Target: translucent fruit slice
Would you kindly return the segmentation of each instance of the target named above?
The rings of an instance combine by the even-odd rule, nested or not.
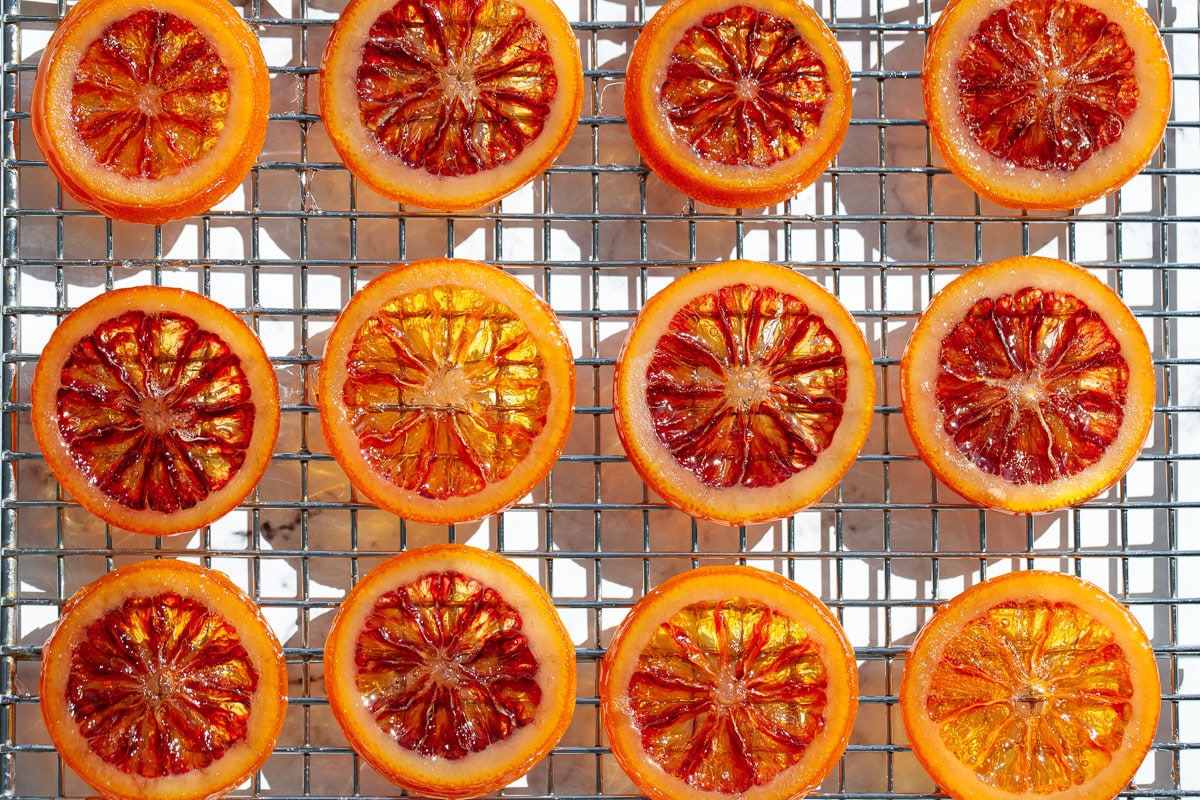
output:
[[[646,302],[618,358],[614,386],[614,411],[617,429],[632,464],[647,483],[670,504],[694,516],[730,525],[784,517],[818,500],[849,469],[867,437],[874,406],[874,378],[871,354],[854,320],[831,294],[791,269],[756,262],[734,261],[699,269],[680,278]]]
[[[561,452],[573,418],[574,366],[570,349],[551,309],[520,281],[493,267],[463,260],[441,259],[410,263],[384,274],[355,294],[333,327],[322,362],[318,400],[325,439],[356,488],[377,504],[407,518],[434,524],[478,519],[510,506],[543,480]]]
[[[64,605],[60,619],[43,649],[39,702],[51,739],[66,763],[103,796],[117,800],[208,800],[234,788],[265,763],[280,732],[286,709],[287,676],[282,649],[254,603],[222,574],[183,562],[159,559],[124,566],[81,589]]]
[[[582,102],[582,67],[574,32],[553,0],[353,0],[341,13],[326,47],[321,69],[321,110],[330,138],[348,168],[372,189],[396,201],[441,210],[472,209],[491,203],[534,178],[558,157],[574,132]]]
[[[194,530],[226,514],[249,494],[268,466],[279,429],[279,397],[273,367],[255,334],[232,311],[196,293],[163,287],[142,286],[105,293],[72,312],[55,331],[40,357],[31,388],[34,435],[56,479],[81,505],[113,525],[141,533],[166,534]]]
[[[818,786],[842,756],[858,709],[857,675],[853,651],[830,611],[805,589],[781,576],[742,566],[698,568],[666,581],[641,599],[618,628],[602,662],[600,709],[613,754],[639,790],[654,800],[718,800],[722,798],[769,800],[800,797]]]
[[[1144,166],[1160,143],[1171,111],[1172,72],[1161,36],[1143,7],[1131,0],[952,0],[934,27],[927,45],[923,75],[924,98],[931,133],[948,166],[979,194],[999,204],[1020,208],[1071,209],[1100,198],[1126,182]]]
[[[817,179],[833,159],[847,132],[851,111],[850,70],[832,33],[809,5],[781,0],[752,0],[748,2],[674,0],[663,6],[643,28],[630,57],[625,88],[625,106],[631,136],[645,161],[665,182],[701,201],[726,207],[751,207],[780,203]]]
[[[1135,619],[1123,606],[1094,585],[1061,573],[1026,571],[991,579],[964,592],[939,610],[916,639],[907,659],[900,694],[904,724],[916,755],[943,791],[961,800],[1010,800],[1017,797],[1110,798],[1122,791],[1133,777],[1153,742],[1161,701],[1158,670],[1150,643]]]
[[[498,555],[460,545],[437,545],[407,551],[375,567],[346,597],[332,626],[325,648],[326,688],[333,714],[352,745],[375,770],[407,791],[438,798],[470,798],[500,789],[528,772],[554,747],[571,721],[575,700],[574,648],[549,596],[518,565]]]
[[[970,501],[1014,512],[1044,511],[1079,503],[1105,490],[1125,473],[1139,454],[1152,420],[1155,380],[1149,346],[1134,316],[1112,290],[1085,271],[1059,260],[1022,256],[978,268],[948,285],[936,296],[918,322],[901,362],[901,394],[905,419],[919,454],[941,480]]]
[[[116,219],[157,224],[203,212],[228,195],[246,177],[265,139],[269,93],[268,71],[254,34],[228,4],[214,0],[165,0],[152,5],[110,0],[83,0],[66,15],[45,49],[34,84],[30,113],[34,136],[56,178],[79,201]]]

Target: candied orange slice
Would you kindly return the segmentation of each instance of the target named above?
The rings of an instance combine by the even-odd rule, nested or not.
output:
[[[845,750],[857,711],[858,689],[855,654],[832,613],[807,590],[784,577],[742,565],[698,568],[669,579],[641,598],[618,628],[601,664],[601,715],[614,756],[638,788],[652,800],[784,800],[801,797],[818,786],[832,770]]]
[[[907,659],[900,690],[900,708],[913,751],[941,789],[957,800],[1010,800],[1020,797],[1053,798],[1057,800],[1108,800],[1124,790],[1152,746],[1161,700],[1158,670],[1150,643],[1135,618],[1119,603],[1096,586],[1069,575],[1032,570],[1003,575],[970,588],[939,609],[914,642]]]
[[[82,203],[116,219],[157,224],[204,212],[231,193],[246,177],[265,140],[269,99],[268,70],[253,32],[228,3],[217,0],[158,0],[153,4],[120,0],[82,0],[65,16],[42,55],[29,108],[34,136],[51,169],[66,191]]]
[[[1146,11],[1133,0],[951,0],[932,30],[927,45],[923,73],[925,107],[932,137],[950,169],[982,196],[1004,206],[1034,209],[1072,209],[1102,197],[1125,183],[1146,165],[1163,137],[1171,109],[1172,71],[1161,36]]]
[[[1048,511],[1085,501],[1113,485],[1136,460],[1151,425],[1156,388],[1152,357],[1146,338],[1132,313],[1112,290],[1081,268],[1055,259],[1027,256],[1003,260],[970,271],[938,292],[917,323],[901,361],[901,394],[904,417],[918,453],[942,481],[971,502],[1017,513]]]
[[[851,113],[850,69],[831,31],[808,5],[790,0],[673,0],[662,7],[643,28],[630,57],[625,88],[625,106],[630,134],[647,165],[669,184],[699,201],[726,207],[755,207],[782,202],[816,180],[836,155],[847,132]]]
[[[287,675],[281,646],[254,603],[223,574],[174,559],[127,564],[82,588],[64,605],[59,622],[43,648],[39,700],[46,726],[62,760],[105,797],[114,800],[208,800],[235,788],[265,763],[281,731],[286,709]]]
[[[575,130],[582,102],[583,78],[578,46],[568,21],[552,0],[352,0],[340,15],[326,47],[321,66],[321,114],[331,140],[346,166],[363,182],[383,196],[405,203],[438,210],[475,209],[493,202],[532,180],[559,156]]]
[[[115,526],[142,533],[168,534],[194,530],[215,520],[241,503],[262,477],[270,461],[279,428],[279,390],[271,363],[254,332],[227,308],[194,292],[157,286],[141,286],[108,292],[77,308],[56,328],[38,362],[31,390],[33,431],[48,465],[64,489],[85,508]]]
[[[571,352],[552,309],[521,282],[496,267],[455,259],[432,259],[398,267],[377,278],[353,296],[332,330],[321,365],[318,401],[325,440],[355,487],[373,502],[411,520],[448,523],[478,519],[507,508],[543,480],[561,453],[573,418],[574,368]]]
[[[355,749],[377,772],[410,792],[437,798],[464,798],[494,792],[527,773],[557,744],[573,717],[576,684],[574,647],[547,593],[514,562],[484,550],[454,544],[423,547],[397,555],[371,570],[346,597],[333,623],[325,647],[326,689],[334,716]]]
[[[727,524],[742,524],[785,517],[819,500],[850,468],[865,441],[873,415],[875,386],[871,354],[860,329],[834,296],[790,268],[740,260],[705,267],[679,278],[645,303],[619,355],[614,380],[614,414],[618,432],[630,460],[647,484],[671,505],[696,517]]]

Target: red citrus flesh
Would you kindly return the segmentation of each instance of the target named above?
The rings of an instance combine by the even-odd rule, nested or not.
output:
[[[830,443],[841,422],[848,384],[846,361],[839,342],[825,324],[801,299],[771,287],[737,284],[695,297],[676,313],[663,336],[657,341],[646,375],[646,400],[655,432],[676,461],[708,486],[774,486],[811,466]]]
[[[203,330],[195,320],[179,313],[130,311],[102,323],[75,344],[62,369],[57,399],[58,428],[77,467],[105,494],[127,508],[170,513],[195,506],[226,485],[242,465],[252,439],[255,414],[249,379],[228,344],[214,332]]]
[[[1121,431],[1130,370],[1115,337],[1102,318],[1079,299],[1067,293],[1030,287],[1008,295],[980,300],[942,341],[936,392],[945,430],[961,453],[983,470],[1017,484],[1043,484],[1076,474],[1102,459]]]
[[[457,572],[430,573],[381,596],[368,616],[356,646],[357,687],[368,710],[382,730],[403,747],[427,757],[457,760],[509,737],[533,721],[542,697],[536,677],[539,666],[522,632],[522,616],[493,589]]]
[[[71,121],[82,141],[100,163],[126,176],[155,179],[174,175],[205,157],[215,146],[224,126],[230,102],[231,84],[229,73],[218,52],[194,24],[171,13],[143,10],[113,23],[85,49],[71,93]]]
[[[629,702],[635,726],[639,729],[643,748],[662,769],[697,789],[734,796],[774,781],[780,774],[799,763],[825,722],[827,676],[823,655],[803,624],[756,601],[733,597],[725,601],[696,603],[683,607],[657,629],[640,655],[629,684]]]
[[[700,23],[688,29],[673,50],[660,93],[666,116],[679,135],[703,157],[727,165],[769,166],[797,154],[815,134],[831,95],[824,61],[790,21],[753,7],[737,6],[707,15]]]

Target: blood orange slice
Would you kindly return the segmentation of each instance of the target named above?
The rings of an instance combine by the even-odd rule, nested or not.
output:
[[[955,597],[938,611],[916,639],[907,658],[900,690],[900,708],[914,753],[940,787],[956,800],[1012,800],[1033,797],[1049,800],[1108,800],[1125,789],[1153,743],[1161,702],[1158,668],[1148,639],[1135,619],[1121,604],[1094,585],[1061,573],[1025,571],[988,580]]]
[[[33,431],[47,463],[63,488],[85,508],[113,525],[145,534],[169,534],[192,530],[208,524],[240,504],[258,482],[270,461],[279,428],[278,386],[271,363],[253,331],[227,308],[194,292],[157,286],[141,286],[108,292],[79,307],[56,328],[38,362],[31,389]]]
[[[1136,460],[1151,424],[1156,390],[1152,356],[1145,336],[1131,312],[1112,290],[1081,268],[1055,259],[1027,256],[1004,260],[969,271],[936,295],[915,328],[901,361],[901,395],[904,417],[919,455],[942,481],[971,502],[1017,513],[1048,511],[1087,500],[1114,484]]]
[[[53,743],[65,762],[104,797],[119,800],[208,800],[235,788],[265,763],[281,730],[286,710],[287,675],[281,646],[252,601],[222,574],[181,561],[159,560],[126,565],[84,587],[65,604],[59,621],[43,649],[39,704]]]
[[[549,166],[565,148],[577,124],[583,93],[582,67],[574,32],[553,0],[352,0],[340,15],[326,47],[321,67],[321,114],[331,140],[347,167],[363,182],[387,198],[436,210],[474,209],[491,203],[530,181]]]
[[[751,261],[733,261],[701,268],[678,279],[645,303],[619,355],[614,380],[614,413],[617,429],[630,461],[650,487],[670,504],[696,517],[727,524],[741,524],[785,517],[819,500],[850,468],[866,439],[874,409],[875,384],[870,350],[852,317],[830,293],[791,269]]]
[[[806,589],[782,577],[747,566],[704,567],[670,578],[641,599],[618,628],[603,660],[600,689],[602,718],[614,756],[640,790],[653,800],[786,800],[801,797],[819,785],[842,757],[856,716],[858,697],[856,661],[852,648],[831,612]]]
[[[265,61],[253,32],[224,0],[82,0],[66,15],[45,48],[34,83],[30,112],[33,134],[50,168],[66,191],[82,203],[116,219],[157,224],[203,212],[232,192],[248,173],[265,139],[270,86]]]
[[[817,179],[836,155],[847,133],[851,112],[850,70],[831,31],[809,5],[791,0],[673,0],[662,7],[643,28],[629,60],[624,103],[630,133],[645,162],[667,183],[703,202],[725,207],[752,207],[780,203]]]
[[[1146,11],[1135,0],[951,0],[932,30],[927,44],[923,74],[925,106],[932,137],[950,169],[980,195],[1004,206],[1035,209],[1072,209],[1104,196],[1128,181],[1148,162],[1163,136],[1171,109],[1172,71],[1161,36]]]
[[[543,480],[561,453],[573,418],[574,366],[570,349],[552,310],[520,281],[495,267],[463,260],[435,259],[410,263],[385,273],[354,295],[332,329],[321,365],[318,400],[325,440],[355,487],[375,503],[409,519],[432,523],[451,523],[478,519],[509,507]]]
[[[346,597],[331,628],[325,647],[326,689],[333,714],[353,746],[376,771],[408,791],[437,798],[465,798],[493,792],[524,775],[553,748],[568,727],[574,711],[576,681],[574,647],[547,593],[515,563],[489,552],[460,545],[435,545],[401,553],[370,571]]]

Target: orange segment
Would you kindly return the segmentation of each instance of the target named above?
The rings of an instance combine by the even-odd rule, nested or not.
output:
[[[952,0],[933,28],[926,50],[923,78],[925,105],[932,136],[949,167],[980,195],[1002,205],[1023,208],[1070,209],[1098,199],[1128,181],[1149,160],[1163,136],[1171,106],[1171,69],[1161,37],[1141,5],[1128,0]]]
[[[367,185],[390,199],[440,210],[472,209],[491,203],[532,179],[558,157],[574,131],[582,101],[582,68],[574,34],[560,9],[547,0],[356,0],[341,13],[325,51],[321,71],[321,114],[334,146],[350,170]]]
[[[68,13],[46,47],[35,81],[30,111],[34,136],[56,178],[75,199],[115,219],[157,224],[203,212],[232,192],[248,173],[265,139],[269,93],[268,71],[254,34],[228,4],[214,0],[165,0],[152,5],[122,0],[83,0]]]
[[[356,487],[378,504],[408,518],[429,522],[450,522],[481,518],[513,504],[545,477],[563,447],[573,414],[574,370],[570,352],[552,311],[520,282],[497,269],[473,262],[434,259],[394,269],[356,294],[334,326],[322,364],[319,402],[326,441]]]
[[[35,437],[58,481],[86,508],[112,524],[137,532],[165,534],[192,530],[213,521],[240,503],[256,484],[268,465],[279,427],[278,389],[272,365],[252,331],[231,311],[191,291],[145,286],[106,293],[75,310],[56,330],[40,358],[32,386]]]
[[[662,7],[644,27],[632,52],[627,72],[625,102],[630,134],[647,164],[667,183],[701,201],[728,207],[762,206],[783,201],[816,179],[832,160],[847,131],[850,115],[850,73],[832,33],[810,7],[781,0],[701,0],[674,0]]]
[[[646,302],[618,358],[614,388],[614,411],[618,431],[631,462],[652,489],[677,508],[701,518],[733,525],[784,517],[818,500],[849,469],[867,435],[873,410],[874,380],[870,352],[852,317],[823,289],[792,270],[757,262],[735,261],[703,268],[680,278]]]
[[[977,268],[940,291],[919,321],[901,362],[901,390],[905,418],[919,454],[944,483],[973,502],[1016,512],[1044,511],[1084,501],[1112,485],[1136,459],[1152,420],[1155,382],[1149,347],[1135,318],[1112,291],[1085,271],[1062,261],[1024,256]]]
[[[51,737],[65,762],[106,798],[122,799],[201,800],[228,792],[265,763],[280,732],[286,708],[286,670],[280,646],[253,602],[221,574],[183,562],[164,560],[127,565],[83,588],[65,604],[61,619],[43,649],[40,704]]]
[[[438,545],[405,552],[374,568],[348,595],[334,621],[325,647],[326,683],[331,709],[351,744],[374,769],[407,791],[437,798],[465,798],[496,791],[525,774],[553,748],[571,721],[575,700],[574,649],[548,595],[514,563],[488,552],[460,545]]]
[[[941,787],[953,797],[993,800],[1023,796],[1062,798],[1110,798],[1125,788],[1152,743],[1161,701],[1156,663],[1149,643],[1134,618],[1116,601],[1091,584],[1057,573],[1031,571],[1011,574],[975,586],[940,609],[912,646],[901,687],[901,708],[914,752]]]
[[[601,680],[601,710],[614,755],[640,790],[655,800],[700,800],[704,798],[746,798],[752,800],[799,797],[816,787],[836,764],[845,747],[857,710],[857,681],[853,652],[829,610],[803,588],[779,576],[746,567],[704,567],[670,579],[639,601],[617,631],[604,658]]]

